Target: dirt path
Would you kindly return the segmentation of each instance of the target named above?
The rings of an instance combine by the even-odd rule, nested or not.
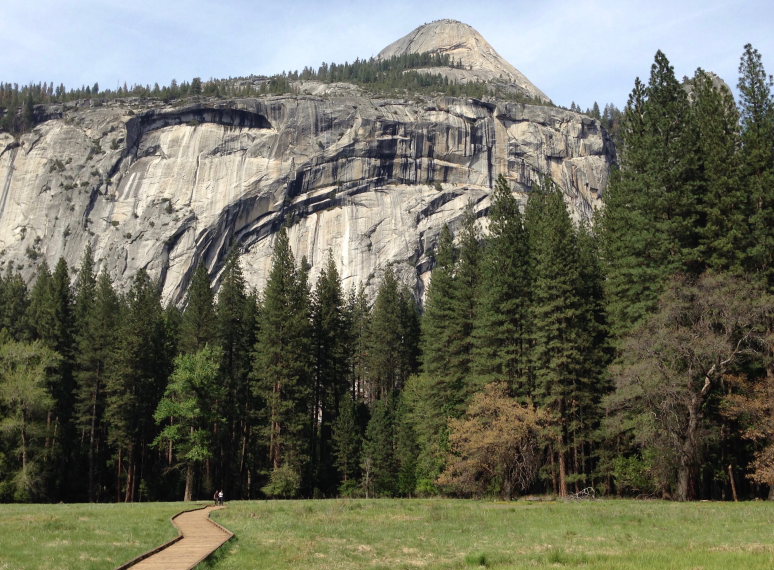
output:
[[[183,538],[153,555],[130,566],[131,570],[190,570],[232,537],[232,533],[210,520],[209,516],[212,511],[223,507],[210,507],[182,513],[173,519],[174,524],[178,527]]]

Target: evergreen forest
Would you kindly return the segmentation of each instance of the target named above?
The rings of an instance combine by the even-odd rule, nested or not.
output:
[[[162,305],[159,285],[142,270],[120,291],[87,249],[78,268],[40,263],[36,279],[28,286],[12,266],[0,278],[0,501],[141,501],[209,498],[219,488],[230,498],[492,496],[509,499],[532,492],[568,496],[592,486],[598,495],[661,497],[679,500],[772,498],[774,486],[774,96],[759,53],[748,44],[739,62],[739,101],[700,69],[686,82],[678,81],[664,53],[657,53],[647,81],[637,80],[619,120],[619,160],[593,226],[573,222],[562,192],[550,179],[535,181],[523,205],[502,176],[493,192],[486,230],[469,206],[461,228],[441,230],[424,307],[390,267],[384,268],[370,297],[363,287],[344,291],[333,251],[313,283],[308,262],[294,257],[285,229],[276,234],[271,273],[262,292],[247,288],[237,247],[231,252],[215,290],[204,263],[195,270],[183,308]]]

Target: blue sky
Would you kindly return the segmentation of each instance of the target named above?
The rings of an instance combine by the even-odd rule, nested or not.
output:
[[[520,0],[515,1],[475,0],[357,2],[348,0],[311,1],[183,0],[0,0],[0,81],[20,83],[51,81],[69,88],[98,82],[102,88],[114,88],[121,84],[166,84],[199,76],[204,79],[277,72],[374,56],[384,47],[423,23],[449,17],[472,25],[507,59],[558,104],[568,106],[574,101],[586,109],[595,101],[623,106],[637,76],[646,78],[656,50],[664,50],[679,77],[692,74],[698,66],[717,73],[734,88],[738,77],[737,66],[745,43],[751,43],[761,52],[767,71],[774,72],[774,3],[769,0],[704,1]]]

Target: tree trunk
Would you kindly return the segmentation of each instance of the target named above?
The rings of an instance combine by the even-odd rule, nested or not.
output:
[[[733,470],[732,464],[728,464],[728,470],[729,478],[731,486],[732,494],[734,502],[738,502],[738,498],[735,480]]]
[[[689,420],[683,440],[679,461],[676,494],[676,499],[680,501],[695,500],[697,496],[696,491],[696,479],[698,467],[699,446],[698,433],[701,421],[701,406],[704,400],[703,395],[699,393],[691,396],[688,406]]]
[[[130,454],[129,464],[127,470],[127,478],[124,498],[124,502],[130,503],[134,501],[134,483],[135,465],[133,460]]]
[[[22,425],[20,436],[21,438],[21,445],[22,467],[22,472],[26,477],[26,471],[28,459],[27,450],[27,436],[26,429],[24,425]]]
[[[116,502],[120,502],[121,498],[121,485],[120,485],[122,466],[122,450],[119,446],[118,453],[118,458],[116,464],[116,478],[115,482],[116,498]]]
[[[88,465],[88,494],[89,502],[95,502],[95,465],[96,428],[97,412],[98,386],[95,390],[92,401],[91,416],[89,436]]]
[[[567,497],[568,495],[567,479],[565,451],[561,447],[558,453],[559,475],[559,491],[561,497]]]
[[[192,501],[192,491],[194,479],[194,475],[193,464],[189,463],[186,470],[185,488],[183,501]]]

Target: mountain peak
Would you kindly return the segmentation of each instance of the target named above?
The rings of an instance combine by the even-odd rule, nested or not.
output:
[[[410,53],[429,53],[449,56],[463,68],[439,68],[433,70],[460,82],[477,81],[503,83],[523,95],[548,102],[550,99],[517,69],[498,54],[480,33],[471,26],[460,21],[449,19],[441,19],[421,26],[384,48],[378,55],[381,60]]]

